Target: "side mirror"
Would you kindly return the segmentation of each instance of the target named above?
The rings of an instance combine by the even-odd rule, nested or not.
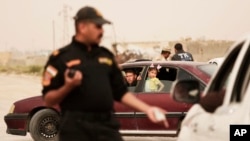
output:
[[[172,97],[175,101],[189,103],[195,103],[199,102],[200,98],[200,85],[198,81],[196,80],[178,80],[173,84],[171,93]]]

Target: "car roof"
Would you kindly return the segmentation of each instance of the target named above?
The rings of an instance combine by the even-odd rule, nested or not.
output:
[[[206,62],[202,62],[186,61],[137,61],[133,62],[126,62],[120,65],[123,67],[130,66],[148,66],[152,64],[167,65],[176,66],[180,66],[184,67],[187,66],[192,66],[194,67],[200,65],[209,64]]]

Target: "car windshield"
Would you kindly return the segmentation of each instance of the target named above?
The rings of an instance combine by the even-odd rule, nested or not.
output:
[[[212,76],[215,71],[218,67],[217,65],[212,64],[208,64],[206,65],[199,65],[197,68],[202,71],[209,75],[210,76]]]

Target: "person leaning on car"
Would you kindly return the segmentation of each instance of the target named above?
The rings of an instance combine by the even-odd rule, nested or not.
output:
[[[129,93],[121,72],[112,53],[103,47],[99,46],[99,44],[103,35],[103,30],[102,26],[105,24],[110,24],[110,22],[102,17],[101,13],[92,7],[87,6],[80,9],[75,16],[75,28],[76,34],[74,35],[70,44],[53,52],[45,66],[43,77],[43,88],[42,90],[43,96],[46,106],[51,107],[60,105],[62,115],[60,124],[59,139],[61,141],[69,141],[73,139],[75,141],[88,141],[93,140],[98,141],[121,141],[123,140],[119,132],[119,124],[113,116],[113,100],[118,101],[140,111],[145,112],[150,120],[155,123],[161,123],[168,127],[168,123],[166,119],[157,120],[157,118],[153,111],[158,110],[163,114],[167,112],[159,107],[149,105],[138,99],[130,92]]]
[[[172,57],[171,60],[176,61],[194,61],[192,54],[188,52],[185,52],[183,49],[183,47],[181,43],[176,43],[174,47],[175,49],[175,53]]]

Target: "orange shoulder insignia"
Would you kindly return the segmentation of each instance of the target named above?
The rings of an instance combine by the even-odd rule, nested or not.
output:
[[[73,59],[75,60],[68,61],[66,64],[67,67],[71,67],[77,65],[78,65],[82,62],[81,61],[80,59]]]
[[[58,50],[54,50],[56,51],[53,51],[52,55],[55,56],[56,56],[61,52]]]

